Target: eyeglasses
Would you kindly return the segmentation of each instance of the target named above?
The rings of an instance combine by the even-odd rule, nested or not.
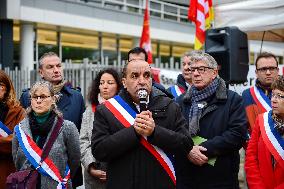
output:
[[[39,95],[41,96],[32,96],[31,99],[35,101],[37,101],[39,98],[40,101],[44,101],[48,98],[52,96]]]
[[[284,99],[284,95],[276,94],[277,93],[273,93],[272,92],[271,97],[276,99],[279,100]]]
[[[261,67],[263,68],[259,68],[256,70],[262,73],[266,73],[269,69],[269,72],[273,73],[277,71],[278,69],[278,67]]]
[[[207,69],[214,69],[210,67],[201,66],[199,67],[190,67],[189,70],[190,73],[194,73],[195,71],[196,70],[197,70],[199,74],[203,74]]]

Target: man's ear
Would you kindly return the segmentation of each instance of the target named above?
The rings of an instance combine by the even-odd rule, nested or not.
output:
[[[125,89],[126,87],[127,89],[126,84],[126,78],[122,78],[122,83]]]
[[[43,74],[42,69],[39,69],[38,71],[42,79],[43,79]]]

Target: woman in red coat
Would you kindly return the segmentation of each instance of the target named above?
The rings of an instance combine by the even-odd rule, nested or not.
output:
[[[13,131],[15,126],[24,118],[25,114],[25,110],[21,107],[19,102],[16,98],[15,90],[11,81],[8,75],[2,70],[0,70],[0,188],[3,189],[5,186],[6,178],[10,173],[15,171],[14,163],[13,162],[11,153],[12,149],[11,144],[12,146]]]
[[[272,85],[272,99],[271,97],[272,110],[263,114],[259,115],[255,123],[254,129],[250,140],[248,146],[246,153],[245,167],[247,179],[248,184],[250,189],[284,189],[284,77],[280,76]]]

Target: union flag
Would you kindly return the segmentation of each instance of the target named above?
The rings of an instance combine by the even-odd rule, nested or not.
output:
[[[148,63],[151,64],[152,62],[152,50],[151,46],[150,31],[150,17],[148,5],[148,0],[146,2],[146,8],[144,14],[144,18],[142,34],[140,41],[140,47],[145,49],[146,53],[147,51],[148,59]]]

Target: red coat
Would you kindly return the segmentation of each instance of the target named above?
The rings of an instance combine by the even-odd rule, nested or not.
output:
[[[265,144],[261,135],[260,127],[259,123],[260,123],[259,117],[264,115],[262,113],[256,120],[250,141],[247,148],[245,162],[245,168],[247,180],[250,189],[284,189],[284,168],[280,166],[280,165],[277,161],[274,169],[272,163],[272,155]]]
[[[14,162],[13,164],[11,150],[12,152],[12,144],[13,134],[9,136],[4,138],[5,137],[0,137],[0,188],[3,189],[5,185],[6,179],[6,178],[10,173],[15,171]],[[15,126],[21,121],[22,121],[25,115],[25,111],[21,106],[17,106],[12,108],[11,109],[10,107],[5,120],[4,123],[11,131],[13,131]]]

